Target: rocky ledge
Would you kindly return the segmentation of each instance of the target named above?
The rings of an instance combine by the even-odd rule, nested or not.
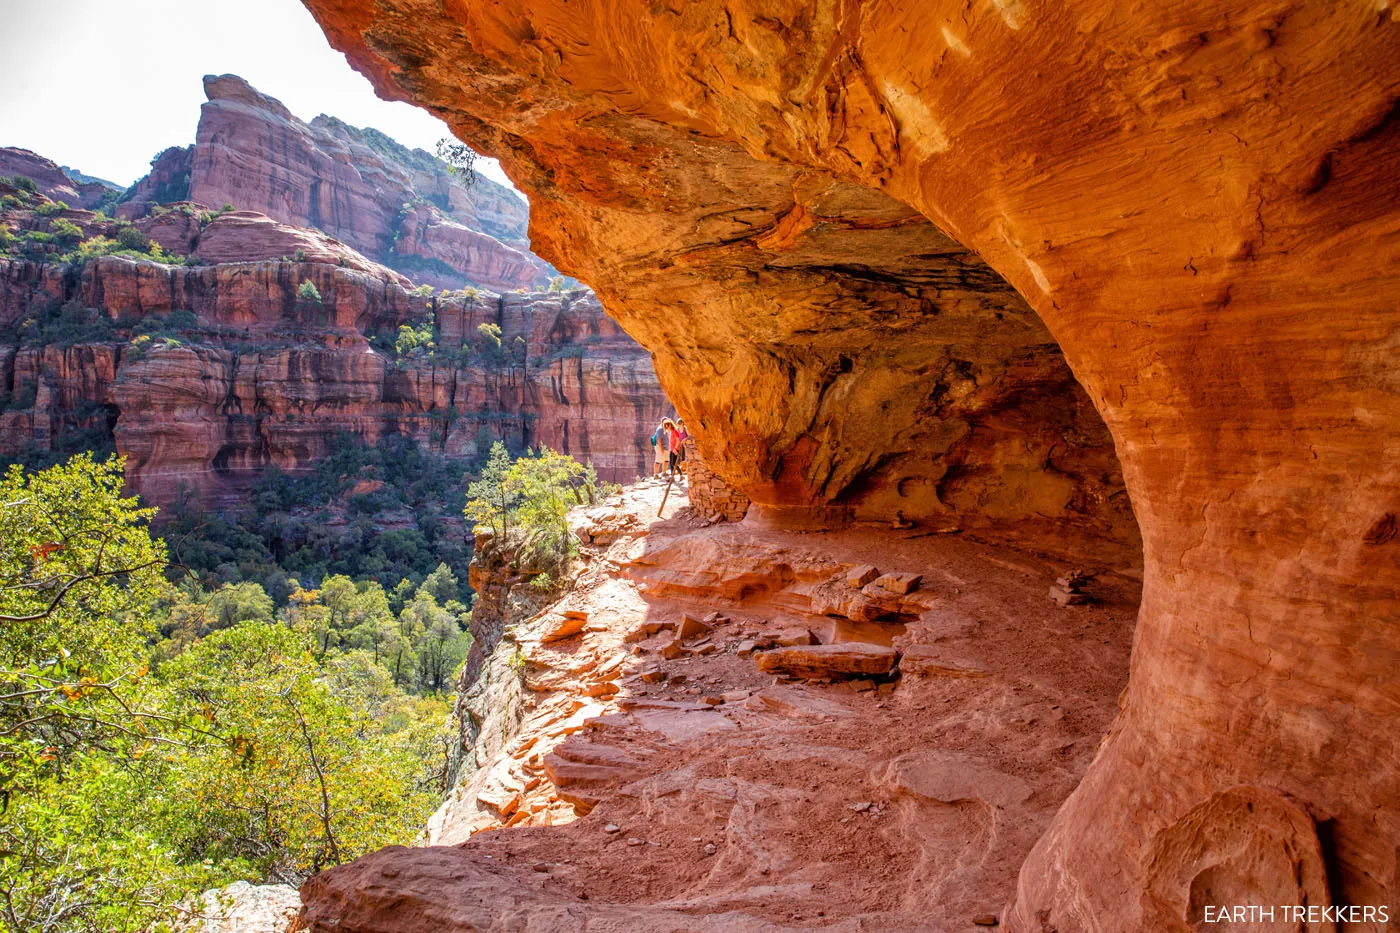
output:
[[[430,824],[427,848],[391,848],[314,877],[303,886],[303,920],[312,931],[351,933],[500,929],[672,931],[947,930],[996,920],[1014,896],[1017,868],[1090,761],[1124,684],[1138,583],[1113,572],[1098,575],[1091,605],[1060,610],[1045,593],[1065,565],[957,536],[858,530],[812,534],[731,524],[703,526],[678,484],[658,518],[665,485],[647,480],[572,519],[585,545],[584,571],[567,597],[540,610],[512,599],[508,578],[474,579],[502,624],[480,670],[471,670],[464,721],[468,766],[463,781]]]

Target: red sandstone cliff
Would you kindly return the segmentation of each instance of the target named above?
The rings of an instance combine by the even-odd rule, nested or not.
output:
[[[266,261],[182,268],[108,257],[90,262],[76,280],[57,267],[0,260],[0,308],[14,309],[18,318],[71,299],[126,325],[174,311],[192,311],[199,323],[165,337],[133,343],[126,329],[111,343],[0,347],[0,392],[13,401],[0,420],[0,449],[47,448],[66,430],[108,431],[127,460],[132,488],[158,503],[169,501],[183,484],[192,487],[209,507],[235,506],[262,469],[274,465],[293,472],[325,454],[338,431],[348,431],[370,442],[389,432],[407,434],[446,456],[471,459],[497,438],[517,447],[545,444],[595,464],[607,479],[631,479],[648,467],[646,437],[668,406],[644,352],[607,317],[591,294],[581,291],[524,296],[428,297],[408,292],[391,273],[378,276],[346,266]],[[392,351],[370,345],[370,336],[391,337],[403,323],[420,324],[430,312],[439,320],[436,355],[395,359]],[[505,354],[486,354],[476,343],[480,324],[499,325]],[[299,287],[309,280],[321,293],[320,305],[298,298]]]
[[[138,185],[142,198],[164,191],[216,208],[225,204],[261,213],[294,227],[319,229],[371,258],[407,272],[416,281],[454,289],[470,283],[499,291],[547,283],[553,271],[529,250],[527,234],[528,205],[519,196],[486,178],[478,178],[468,189],[455,182],[445,165],[426,152],[409,150],[372,129],[357,129],[325,115],[306,123],[293,116],[284,105],[231,75],[205,77],[208,102],[203,106],[196,140],[190,150],[165,152],[154,164],[151,179]],[[181,170],[189,175],[186,189],[177,191]]]
[[[115,186],[97,181],[85,181],[77,178],[52,161],[26,149],[5,147],[0,149],[0,177],[23,176],[33,179],[38,191],[55,201],[61,201],[74,208],[91,209],[114,200],[121,192]]]

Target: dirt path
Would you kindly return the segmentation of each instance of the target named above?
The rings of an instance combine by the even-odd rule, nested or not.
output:
[[[312,880],[303,891],[313,929],[362,930],[965,930],[996,918],[1013,897],[1018,867],[1092,757],[1123,689],[1139,586],[1109,572],[1089,586],[1093,604],[1060,609],[1046,595],[1064,564],[950,535],[914,536],[885,528],[802,534],[731,525],[697,528],[676,489],[658,521],[662,485],[643,482],[579,521],[606,546],[588,548],[587,568],[571,595],[515,631],[527,697],[518,735],[444,808],[433,828],[437,847],[387,850]],[[921,578],[908,594],[896,576],[859,586],[862,566]],[[824,677],[832,666],[886,666],[899,659],[889,674]],[[688,638],[675,633],[687,616],[700,622]],[[777,659],[808,677],[784,676]]]

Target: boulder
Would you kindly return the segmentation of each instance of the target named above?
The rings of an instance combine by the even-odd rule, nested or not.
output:
[[[922,579],[921,575],[913,573],[887,573],[874,580],[874,585],[894,594],[906,595],[919,588]]]
[[[689,615],[683,615],[682,619],[677,628],[677,637],[682,640],[693,640],[709,634],[712,630],[711,626]]]
[[[756,654],[758,669],[766,673],[785,674],[807,678],[866,676],[887,674],[897,661],[897,654],[893,648],[862,643],[837,644],[785,647]]]
[[[881,575],[879,570],[872,565],[861,565],[847,572],[845,579],[849,586],[858,589],[876,580]]]

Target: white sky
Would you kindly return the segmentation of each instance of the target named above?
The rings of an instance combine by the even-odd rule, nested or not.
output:
[[[192,144],[204,96],[201,79],[206,74],[236,73],[307,121],[323,112],[356,126],[374,126],[407,146],[433,150],[437,139],[450,135],[444,123],[411,105],[378,100],[369,82],[350,67],[340,53],[332,49],[308,12],[297,0],[0,0],[0,146],[19,146],[86,173],[127,186],[146,173],[152,158],[166,147]],[[483,175],[510,185],[494,160],[481,159],[476,166]]]

